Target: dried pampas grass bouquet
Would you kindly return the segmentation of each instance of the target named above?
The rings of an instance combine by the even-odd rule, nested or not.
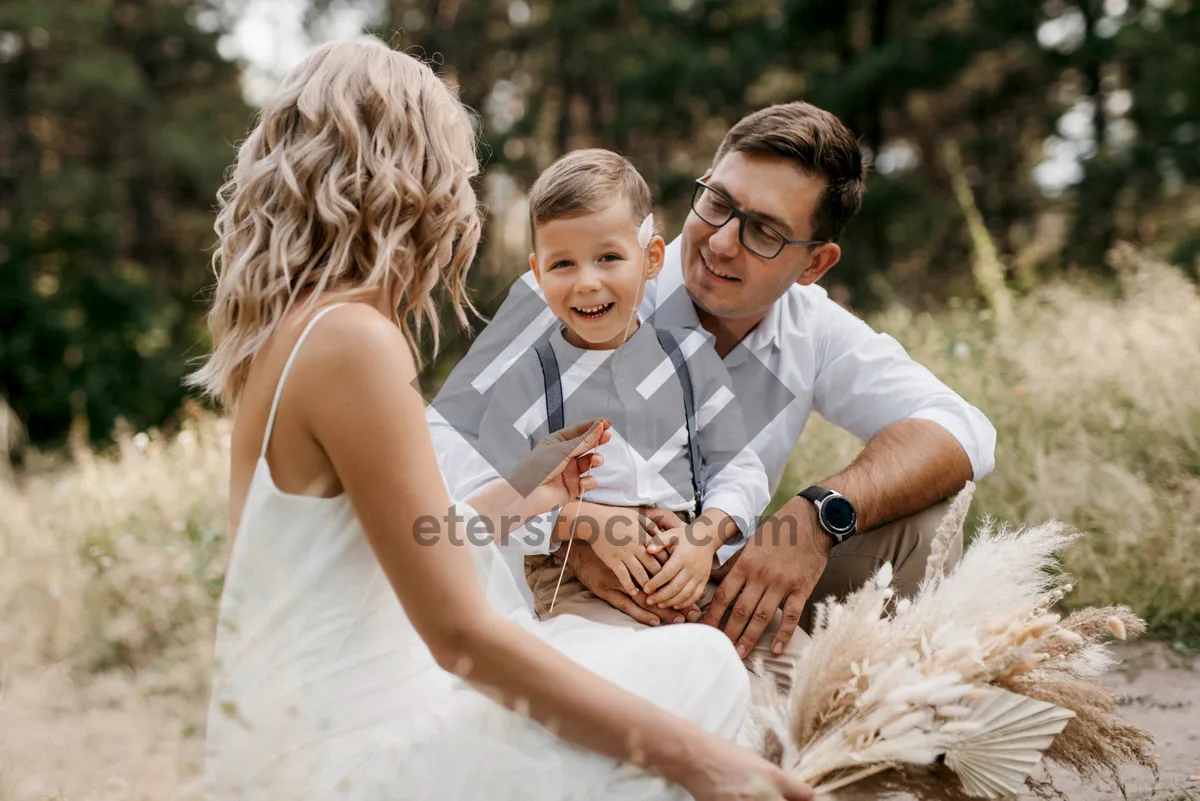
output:
[[[1016,531],[984,525],[954,570],[944,571],[950,543],[961,533],[974,488],[970,483],[955,499],[936,536],[922,585],[915,597],[893,600],[891,565],[885,564],[868,584],[841,602],[826,602],[820,607],[811,642],[794,669],[791,694],[784,698],[773,687],[759,686],[750,719],[751,735],[767,757],[826,794],[873,776],[877,785],[930,798],[1004,798],[1027,789],[1044,796],[1058,793],[1051,783],[1035,781],[1030,775],[1043,757],[1090,780],[1115,773],[1128,760],[1153,769],[1152,736],[1116,716],[1116,695],[1097,681],[1114,663],[1102,641],[1142,632],[1145,625],[1126,608],[1082,609],[1064,618],[1048,610],[1072,588],[1054,575],[1055,555],[1079,536],[1056,522]]]

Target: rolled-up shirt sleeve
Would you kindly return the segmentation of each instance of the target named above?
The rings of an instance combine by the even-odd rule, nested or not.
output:
[[[893,337],[879,333],[830,299],[820,305],[821,321],[814,325],[816,374],[813,386],[815,408],[822,416],[867,442],[888,425],[903,419],[925,419],[941,425],[958,441],[971,462],[974,480],[979,481],[994,468],[996,431],[981,411],[969,403],[926,368],[913,360]]]
[[[723,469],[713,477],[701,501],[705,509],[714,508],[724,511],[737,522],[740,534],[719,548],[717,553],[718,563],[723,565],[746,541],[756,528],[760,517],[769,501],[766,473],[758,456],[747,446],[726,464]]]

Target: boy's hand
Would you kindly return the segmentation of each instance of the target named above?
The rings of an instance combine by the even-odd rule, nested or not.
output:
[[[616,609],[647,626],[698,621],[702,618],[702,611],[695,606],[678,610],[648,606],[643,593],[635,599],[626,594],[611,571],[592,551],[586,543],[576,543],[576,547],[572,549],[568,563],[577,579],[598,598],[606,602]]]
[[[589,531],[590,537],[586,540],[593,551],[616,576],[624,589],[631,597],[636,597],[640,591],[662,567],[654,553],[665,551],[665,545],[650,533],[654,528],[654,523],[639,513],[636,519],[637,525],[625,528],[623,533],[607,528],[603,531]]]
[[[650,604],[675,608],[696,604],[703,598],[712,568],[715,554],[723,542],[736,531],[736,526],[729,517],[719,510],[713,509],[705,512],[683,531],[676,530],[665,536],[671,555],[661,570],[644,586]]]
[[[692,525],[692,536],[698,538],[695,543],[684,537],[677,538],[672,547],[671,555],[661,571],[645,585],[646,592],[650,594],[647,600],[650,604],[674,608],[695,604],[703,597],[711,570],[716,547],[703,543],[704,535],[695,531],[699,526]]]
[[[659,562],[665,563],[671,554],[667,543],[674,541],[673,535],[684,534],[685,524],[674,511],[652,507],[640,507],[641,514],[653,524],[645,528],[654,538],[647,550],[657,558]]]
[[[710,514],[706,513],[699,517],[682,531],[676,530],[667,535],[667,548],[671,550],[671,557],[657,574],[646,585],[647,601],[655,606],[676,608],[689,606],[701,600],[708,585],[708,574],[713,571],[713,556],[721,545],[720,529],[710,521]]]

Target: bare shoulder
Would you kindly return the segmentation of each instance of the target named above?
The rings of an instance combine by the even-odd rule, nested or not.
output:
[[[417,373],[413,355],[403,334],[392,320],[368,304],[348,303],[328,311],[312,329],[299,352],[289,382],[292,408],[306,429],[321,439],[319,432],[328,433],[329,426],[342,427],[352,422],[368,422],[377,426],[387,417],[419,395],[415,383]]]
[[[304,357],[306,372],[320,380],[335,380],[358,376],[362,377],[387,375],[408,382],[416,376],[415,360],[407,341],[396,324],[371,306],[361,303],[347,303],[328,312],[310,334],[306,344]]]

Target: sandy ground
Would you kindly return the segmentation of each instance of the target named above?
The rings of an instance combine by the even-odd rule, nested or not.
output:
[[[1131,769],[1122,777],[1124,788],[1092,789],[1068,778],[1055,782],[1073,799],[1153,798],[1168,801],[1200,798],[1200,657],[1183,657],[1173,653],[1164,644],[1144,643],[1125,646],[1116,651],[1122,662],[1119,671],[1110,675],[1110,683],[1124,695],[1121,711],[1126,720],[1151,732],[1156,738],[1156,753],[1160,763],[1158,780],[1142,769]]]
[[[109,673],[80,684],[72,682],[63,668],[4,678],[0,707],[0,801],[190,801],[201,798],[200,771],[203,760],[203,700],[154,691],[153,680]],[[1110,679],[1126,696],[1123,710],[1127,719],[1155,733],[1162,772],[1158,782],[1144,772],[1131,770],[1124,778],[1126,795],[1118,788],[1087,788],[1065,777],[1058,783],[1071,799],[1106,799],[1111,798],[1200,799],[1200,757],[1200,657],[1184,658],[1172,653],[1163,645],[1150,643],[1127,646],[1119,651],[1124,664]]]
[[[202,798],[200,779],[203,760],[203,701],[149,691],[130,675],[109,673],[83,684],[72,683],[64,669],[52,669],[43,673],[8,678],[0,704],[0,801],[197,801]]]

